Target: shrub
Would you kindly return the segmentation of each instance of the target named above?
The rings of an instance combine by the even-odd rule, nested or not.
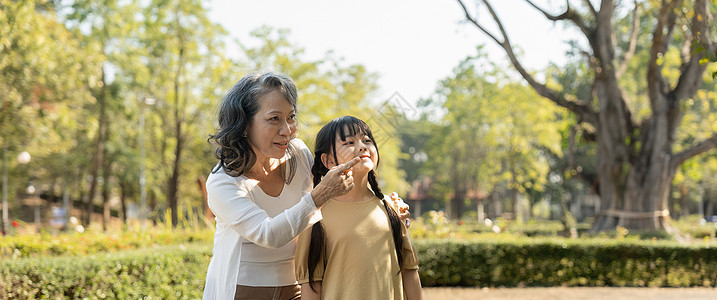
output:
[[[148,249],[127,251],[78,257],[69,256],[61,257],[46,257],[0,261],[0,299],[22,299],[63,298],[80,299],[84,298],[107,299],[141,299],[145,297],[157,299],[199,299],[202,295],[206,271],[211,255],[211,248],[206,245],[175,246],[153,247]]]
[[[528,239],[499,240],[466,241],[428,240],[415,242],[420,262],[420,275],[424,286],[485,286],[489,287],[544,286],[652,286],[668,287],[717,286],[717,249],[706,246],[681,246],[666,242],[625,241],[547,240]]]

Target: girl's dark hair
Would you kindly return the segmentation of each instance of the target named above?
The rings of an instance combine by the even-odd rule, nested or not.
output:
[[[267,73],[255,73],[249,74],[240,79],[227,93],[222,100],[218,113],[218,119],[219,127],[216,134],[210,135],[208,142],[214,141],[219,146],[216,150],[215,155],[220,161],[219,166],[211,172],[217,172],[221,166],[227,175],[235,177],[242,175],[251,168],[256,161],[256,156],[249,141],[245,135],[248,125],[254,118],[260,107],[259,99],[270,92],[276,90],[282,93],[292,106],[296,110],[297,96],[297,89],[292,79],[284,75],[269,72]],[[298,150],[290,142],[287,152],[289,158],[287,162],[288,170],[283,169],[282,174],[286,183],[290,183],[296,171],[296,161]]]
[[[314,187],[320,183],[321,179],[329,170],[322,162],[321,157],[324,153],[334,156],[334,161],[338,162],[335,145],[337,136],[343,141],[348,137],[358,134],[363,134],[369,137],[373,144],[375,145],[378,157],[378,147],[369,127],[364,121],[352,116],[342,116],[331,121],[322,128],[317,135],[315,145],[315,156],[312,171]],[[399,266],[399,270],[403,263],[401,229],[402,223],[396,212],[388,205],[378,184],[374,170],[371,170],[368,175],[368,180],[371,189],[375,196],[382,201],[387,213],[391,228]],[[325,233],[320,221],[312,226],[308,258],[309,282],[311,289],[316,291],[313,286],[314,283],[313,276],[324,248]]]

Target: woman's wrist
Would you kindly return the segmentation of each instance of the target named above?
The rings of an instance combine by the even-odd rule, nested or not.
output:
[[[321,207],[331,198],[327,196],[323,186],[319,183],[311,192],[311,196],[317,209],[321,208]]]

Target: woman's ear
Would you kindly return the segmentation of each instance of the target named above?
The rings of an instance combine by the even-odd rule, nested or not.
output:
[[[327,169],[331,169],[335,164],[332,158],[326,153],[322,153],[321,156],[321,160],[324,165]]]

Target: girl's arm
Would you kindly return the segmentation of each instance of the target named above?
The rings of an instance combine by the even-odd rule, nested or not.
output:
[[[418,269],[402,269],[401,272],[403,283],[403,287],[407,297],[407,300],[422,300],[423,298],[422,289]],[[302,300],[303,298],[303,294],[302,292]],[[303,293],[303,287],[302,290]]]
[[[301,284],[301,299],[304,300],[321,300],[321,295],[320,297],[322,284],[321,280],[316,282],[314,282],[314,287],[316,290],[316,292],[312,290],[309,284],[310,283],[307,283]]]

